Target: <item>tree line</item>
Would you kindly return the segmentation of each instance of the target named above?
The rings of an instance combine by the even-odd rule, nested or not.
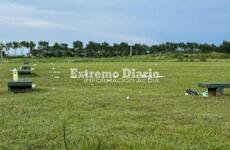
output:
[[[125,42],[112,44],[112,45],[106,42],[100,43],[95,42],[91,41],[84,46],[83,41],[74,41],[71,48],[70,48],[68,44],[64,43],[56,43],[51,45],[46,41],[41,41],[37,43],[30,41],[22,41],[18,42],[14,40],[13,42],[3,43],[0,44],[0,51],[4,49],[8,51],[12,49],[16,50],[22,48],[27,48],[31,52],[27,55],[31,55],[35,57],[108,57],[125,56],[129,56],[132,51],[132,55],[160,54],[169,53],[203,53],[218,52],[223,53],[230,54],[230,41],[223,41],[223,43],[219,45],[211,44],[206,43],[202,44],[194,42],[188,42],[186,43],[182,42],[178,43],[168,42],[159,44],[155,44],[151,46],[146,45],[137,43],[132,45],[132,46]]]

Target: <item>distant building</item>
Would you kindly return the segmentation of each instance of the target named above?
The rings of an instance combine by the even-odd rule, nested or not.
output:
[[[7,55],[10,56],[27,56],[28,52],[29,54],[29,49],[25,48],[12,49],[12,47],[8,52],[7,50]]]

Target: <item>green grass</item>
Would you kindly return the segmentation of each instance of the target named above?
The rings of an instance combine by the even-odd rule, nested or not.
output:
[[[114,149],[118,150],[131,149],[183,150],[194,149],[198,150],[202,149],[215,150],[230,149],[230,90],[225,91],[226,97],[209,98],[184,96],[184,92],[188,87],[202,92],[206,90],[197,87],[197,82],[230,82],[230,64],[229,60],[221,62],[154,62],[148,61],[144,62],[138,61],[129,62],[123,61],[104,61],[83,62],[72,59],[39,59],[30,61],[37,64],[35,72],[37,75],[32,77],[33,82],[37,84],[37,90],[31,93],[21,94],[9,94],[7,91],[7,80],[11,79],[10,68],[19,67],[23,61],[22,59],[11,59],[0,63],[0,149],[46,149],[67,149],[71,150],[80,149]],[[70,68],[75,68],[106,71],[118,71],[124,67],[135,68],[143,71],[149,68],[159,72],[167,77],[160,79],[160,83],[150,84],[95,84],[85,83],[79,80],[70,79]],[[55,62],[56,70],[61,72],[61,79],[56,79],[52,78],[50,61]],[[129,101],[125,98],[130,95]]]

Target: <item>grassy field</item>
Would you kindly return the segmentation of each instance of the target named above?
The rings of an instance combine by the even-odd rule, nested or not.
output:
[[[91,62],[86,60],[85,62],[72,59],[47,59],[31,60],[31,65],[37,64],[35,73],[32,77],[33,82],[37,85],[36,90],[31,93],[21,94],[9,94],[7,91],[7,82],[11,77],[10,69],[14,67],[18,67],[23,63],[22,59],[3,60],[0,64],[0,149],[18,150],[35,149],[44,149],[79,150],[112,149],[120,150],[131,149],[182,150],[191,150],[195,149],[200,150],[217,150],[230,149],[230,90],[225,90],[226,97],[210,98],[185,96],[184,93],[187,88],[191,88],[202,92],[206,90],[197,87],[197,82],[230,82],[230,62],[227,60],[220,62],[177,62],[171,61],[167,62],[135,61],[131,62],[125,61],[95,61]],[[144,71],[151,67],[154,71],[159,71],[165,78],[160,79],[159,83],[150,84],[146,83],[134,84],[123,83],[119,84],[113,83],[108,84],[90,83],[85,83],[81,80],[70,79],[70,68],[74,68],[107,71],[119,71],[125,67],[134,68],[138,70]],[[54,79],[52,76],[52,67],[61,72],[61,79]],[[56,65],[50,65],[51,61]],[[126,99],[129,95],[130,99]]]

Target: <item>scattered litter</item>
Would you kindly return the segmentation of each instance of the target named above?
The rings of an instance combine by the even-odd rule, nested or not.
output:
[[[54,71],[53,73],[56,74],[60,74],[61,72]]]
[[[55,90],[57,88],[52,88],[52,90]]]
[[[130,98],[130,96],[127,96],[126,99],[129,100]]]
[[[187,89],[185,93],[185,95],[186,95],[189,96],[187,95],[194,96],[198,96],[199,94],[199,93],[191,89]]]
[[[53,77],[56,79],[60,79],[60,77],[58,76]]]
[[[35,69],[36,68],[31,68],[31,71],[34,71]]]
[[[32,88],[35,88],[36,86],[36,84],[32,84]]]
[[[201,93],[202,96],[204,97],[208,97],[208,91],[203,92],[205,93]]]
[[[53,67],[52,70],[55,70],[55,67]]]

